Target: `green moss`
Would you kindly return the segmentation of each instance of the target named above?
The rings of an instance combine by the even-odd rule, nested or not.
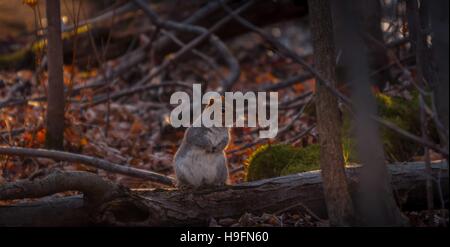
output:
[[[251,181],[268,178],[316,170],[320,170],[320,148],[319,144],[312,144],[300,149],[287,144],[276,144],[274,145],[264,145],[255,150],[245,162],[246,176],[246,181]],[[344,145],[344,153],[352,153]]]
[[[251,181],[261,179],[279,176],[284,167],[295,159],[298,149],[290,145],[278,144],[273,145],[263,145],[253,152],[251,156],[247,160],[245,163],[246,171],[247,176],[246,177],[247,181]]]
[[[379,93],[376,97],[378,108],[378,113],[382,118],[395,124],[401,128],[416,135],[421,135],[420,118],[419,98],[418,93],[413,93],[412,99],[408,100],[402,97],[390,96]],[[381,128],[381,134],[386,156],[389,161],[406,161],[411,160],[413,156],[417,155],[421,151],[421,146],[403,137],[391,130],[385,128]]]
[[[280,175],[282,176],[297,173],[305,172],[313,170],[320,170],[320,147],[318,144],[314,144],[308,146],[304,148],[299,148],[290,163],[287,164],[281,171]]]

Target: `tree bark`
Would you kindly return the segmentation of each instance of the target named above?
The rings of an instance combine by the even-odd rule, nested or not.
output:
[[[440,0],[429,3],[431,21],[432,37],[432,43],[433,57],[436,63],[437,67],[438,80],[434,87],[434,94],[436,102],[436,105],[439,117],[447,131],[447,136],[443,137],[442,144],[448,151],[449,139],[448,135],[449,125],[449,52],[449,2],[444,0]]]
[[[427,17],[424,13],[424,5],[425,1],[420,1],[420,8],[417,0],[407,1],[408,25],[410,39],[416,42],[412,42],[411,49],[415,54],[416,62],[416,79],[417,83],[422,89],[426,90],[430,84],[432,84],[431,74],[427,73],[432,62],[429,55],[431,53],[426,45],[426,35],[423,31],[427,29]],[[420,94],[420,115],[422,139],[428,140],[428,127],[427,118],[424,107],[425,107],[424,96]],[[428,209],[433,209],[434,207],[433,203],[432,182],[430,177],[427,181],[427,189]],[[424,146],[424,155],[428,168],[429,166],[430,158],[429,149]]]
[[[95,184],[100,184],[100,189],[84,198],[80,196],[71,196],[63,198],[48,197],[32,202],[6,206],[0,206],[0,226],[76,226],[99,225],[134,226],[166,226],[207,225],[211,217],[216,219],[240,216],[247,212],[255,214],[276,212],[300,203],[307,207],[321,218],[327,218],[321,174],[319,170],[305,173],[297,174],[235,185],[217,189],[192,192],[186,192],[175,190],[168,190],[128,191],[122,189],[120,193],[110,193],[122,188],[112,185],[110,190],[106,188],[109,182],[99,182],[91,181],[83,186],[67,183],[68,180],[78,179],[77,175],[64,181],[65,189],[86,191]],[[418,210],[426,208],[425,190],[426,170],[424,163],[412,163],[404,165],[388,165],[392,178],[392,186],[396,192],[397,199],[404,210]],[[440,181],[444,198],[448,200],[448,163],[440,162],[432,165],[434,181]],[[360,179],[361,167],[352,167],[346,169],[352,196],[356,197]],[[96,198],[103,198],[95,207],[91,204]],[[110,191],[109,196],[102,196],[98,191]],[[56,186],[54,182],[48,185],[51,189]],[[434,186],[436,195],[440,194],[437,190],[438,186]],[[44,180],[37,180],[36,183],[42,183]],[[6,186],[2,184],[0,191]],[[90,181],[93,175],[88,175]]]
[[[370,85],[368,58],[369,50],[364,41],[363,35],[365,31],[364,26],[358,21],[358,8],[354,5],[353,1],[342,1],[335,10],[342,18],[342,33],[340,34],[342,47],[342,55],[343,63],[346,68],[346,77],[349,81],[352,88],[352,101],[354,105],[355,117],[354,122],[358,155],[359,160],[364,164],[362,175],[362,181],[358,200],[359,205],[358,209],[361,214],[362,221],[359,224],[370,226],[396,226],[408,224],[397,206],[393,196],[390,181],[389,174],[385,166],[385,159],[383,147],[379,133],[379,129],[375,121],[373,121],[371,116],[376,116],[377,111],[375,98],[372,93]]]
[[[385,66],[389,63],[389,61],[386,48],[384,47],[384,43],[383,33],[381,27],[381,5],[379,0],[359,0],[353,2],[358,11],[355,13],[355,17],[361,24],[364,27],[365,35],[364,41],[368,50],[368,61],[370,69],[374,71]],[[342,16],[342,14],[336,11],[332,11],[334,32],[337,53],[341,54],[345,41],[345,37],[341,37],[343,28],[345,28],[343,22],[346,16]],[[392,82],[391,74],[389,70],[385,70],[373,76],[373,85],[382,90],[386,85],[387,82]],[[337,61],[337,69],[338,83],[343,84],[347,83],[345,66],[342,62],[342,58]],[[331,3],[333,9],[337,8],[342,1],[332,0]]]
[[[57,149],[62,150],[64,141],[64,92],[63,69],[63,53],[61,33],[61,25],[60,4],[60,0],[46,0],[46,11],[48,27],[47,37],[48,41],[47,49],[48,65],[48,96],[47,105],[46,128],[46,147],[50,149]]]
[[[316,81],[316,111],[320,148],[320,161],[322,172],[325,197],[327,204],[329,218],[332,225],[351,225],[354,212],[352,202],[348,191],[348,187],[344,171],[345,162],[344,162],[341,137],[341,122],[337,99],[330,90],[320,81]],[[328,0],[313,0],[309,2],[309,18],[313,42],[315,64],[319,73],[327,80],[335,85],[336,80],[335,69],[335,55],[330,3]]]
[[[429,10],[432,3],[428,0],[417,1],[409,0],[406,3],[406,7],[408,18],[408,24],[409,40],[414,41],[410,43],[411,47],[411,52],[416,55],[417,77],[419,81],[419,85],[424,84],[423,89],[433,85],[438,81],[437,77],[435,61],[433,62],[431,46],[427,46],[427,38],[430,28],[430,21]]]
[[[384,41],[383,32],[381,28],[381,16],[382,12],[381,1],[377,0],[364,0],[355,2],[358,4],[360,16],[362,19],[362,24],[367,34],[364,41],[367,45],[368,49],[368,61],[370,70],[375,70],[390,63],[387,54],[387,50],[384,46],[385,42]],[[392,83],[393,82],[391,77],[390,70],[384,70],[373,77],[374,84],[382,91],[388,82]]]

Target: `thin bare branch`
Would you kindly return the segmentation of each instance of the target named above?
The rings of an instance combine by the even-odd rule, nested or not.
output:
[[[128,165],[129,164],[123,165],[117,164],[98,158],[80,154],[77,154],[61,151],[15,147],[0,147],[0,154],[7,155],[23,156],[34,157],[39,157],[46,158],[63,161],[74,162],[80,163],[107,171],[121,174],[139,178],[171,186],[173,185],[173,178],[168,177],[157,173],[140,169],[134,168]]]

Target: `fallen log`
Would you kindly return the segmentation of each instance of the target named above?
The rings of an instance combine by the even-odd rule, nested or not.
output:
[[[237,217],[247,212],[255,214],[260,214],[264,212],[271,213],[288,208],[300,203],[321,217],[326,217],[325,203],[323,197],[321,176],[319,171],[309,172],[245,183],[220,188],[196,191],[163,190],[129,191],[111,183],[111,189],[106,196],[99,196],[99,191],[105,191],[104,187],[109,183],[99,182],[103,187],[90,195],[59,198],[49,197],[29,203],[23,203],[5,206],[0,206],[0,226],[68,226],[93,225],[144,226],[205,225],[212,218],[217,219],[231,217]],[[426,172],[424,162],[404,164],[389,165],[389,170],[392,176],[392,183],[399,206],[405,210],[426,209],[426,194],[425,190]],[[448,203],[448,165],[445,161],[432,164],[435,198],[440,199],[438,187],[442,189],[442,196],[446,204]],[[26,180],[26,185],[6,184],[0,186],[0,200],[11,199],[15,197],[24,197],[23,190],[15,191],[7,190],[7,188],[25,188],[32,185]],[[346,169],[350,187],[354,197],[359,180],[360,167],[351,167]],[[49,179],[30,181],[38,184],[56,182],[55,176]],[[83,191],[92,186],[78,186],[72,187],[65,185],[66,189]],[[43,191],[39,191],[39,197],[43,197]],[[49,184],[51,189],[58,184]],[[61,173],[56,176],[67,176]],[[110,193],[118,190],[122,188],[116,193]],[[29,194],[25,197],[33,197]]]

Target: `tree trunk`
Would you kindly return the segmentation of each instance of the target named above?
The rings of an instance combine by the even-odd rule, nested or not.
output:
[[[63,149],[64,135],[64,92],[63,69],[63,56],[61,32],[61,25],[60,4],[60,0],[46,0],[46,12],[48,25],[47,30],[48,45],[47,46],[48,68],[48,96],[47,105],[46,128],[46,147],[50,149]]]
[[[362,24],[367,33],[367,37],[365,37],[364,41],[367,45],[368,49],[368,59],[369,67],[371,71],[375,71],[389,63],[389,60],[387,55],[387,51],[384,46],[385,42],[384,41],[383,33],[381,27],[381,1],[377,0],[360,0],[356,2],[358,4],[360,16],[362,19]],[[373,85],[378,86],[381,90],[385,87],[387,82],[393,82],[390,74],[390,70],[384,70],[376,75],[373,79],[374,81]]]
[[[294,205],[304,205],[321,218],[327,218],[321,175],[319,171],[303,173],[240,184],[208,191],[186,192],[174,190],[154,190],[117,193],[112,197],[102,196],[100,192],[86,195],[84,199],[80,196],[73,196],[62,198],[47,197],[37,201],[7,206],[0,206],[0,226],[82,226],[96,224],[104,225],[145,226],[207,225],[211,217],[216,219],[240,216],[247,212],[255,214],[270,213],[285,209]],[[404,165],[388,165],[392,178],[392,186],[399,202],[405,210],[418,210],[426,208],[425,190],[426,172],[424,163],[412,163]],[[440,181],[444,198],[448,200],[448,166],[446,162],[432,164],[434,181]],[[346,169],[352,196],[356,197],[356,190],[360,181],[361,167],[352,167]],[[108,185],[104,183],[93,181],[84,188],[80,186],[69,186],[67,181],[72,179],[63,176],[66,189],[75,190],[85,190],[95,184],[100,184],[100,188]],[[96,207],[92,206],[92,198],[104,198]],[[8,185],[1,185],[0,190],[0,201],[4,196],[4,188]],[[47,187],[52,188],[58,187],[54,180]],[[111,192],[120,188],[112,186],[111,190],[96,190]],[[36,184],[42,184],[44,180],[36,180]],[[434,186],[436,195],[440,194],[437,190],[438,186]]]
[[[449,110],[449,38],[449,1],[444,0],[440,0],[429,3],[432,33],[432,47],[434,59],[438,68],[438,80],[434,88],[434,92],[436,103],[436,105],[439,117],[447,131],[447,136],[443,137],[442,143],[448,151]]]
[[[417,42],[411,42],[411,52],[416,54],[417,77],[419,80],[419,84],[423,84],[424,88],[434,85],[438,81],[437,77],[435,61],[433,61],[431,47],[427,45],[427,33],[430,29],[430,24],[429,9],[432,2],[425,0],[420,0],[420,6],[418,0],[408,0],[406,6],[408,18],[408,25],[409,39]]]
[[[316,110],[320,149],[320,161],[323,177],[325,200],[327,204],[328,213],[331,225],[351,225],[354,212],[349,192],[344,170],[345,163],[344,162],[341,137],[341,122],[337,99],[327,87],[321,82],[317,80],[316,87]],[[336,80],[335,69],[335,56],[330,4],[329,0],[313,0],[309,2],[309,18],[313,42],[315,64],[319,73],[327,80],[335,84]]]
[[[387,52],[384,46],[384,42],[383,33],[381,27],[381,5],[379,0],[360,0],[352,2],[358,10],[355,14],[355,18],[359,21],[364,28],[365,32],[365,36],[364,41],[368,50],[368,60],[369,66],[372,71],[375,71],[389,63]],[[340,37],[342,34],[342,29],[345,28],[343,23],[345,16],[342,16],[338,11],[332,11],[334,32],[337,53],[341,55],[344,44],[340,41],[345,41],[345,37]],[[384,70],[374,75],[373,85],[377,86],[380,90],[386,86],[386,82],[392,82],[391,74],[389,70]],[[336,69],[338,77],[338,84],[344,84],[347,82],[346,73],[346,69],[340,58],[337,63],[337,67]],[[333,9],[337,8],[341,1],[332,0],[331,3]]]
[[[342,44],[342,55],[343,63],[347,73],[346,77],[349,81],[352,88],[352,100],[354,105],[355,117],[354,124],[356,132],[356,141],[359,160],[364,164],[361,181],[362,181],[358,200],[359,208],[362,218],[361,225],[374,226],[394,226],[405,225],[406,222],[395,202],[390,184],[390,179],[385,164],[384,152],[377,124],[371,117],[377,113],[375,98],[372,93],[370,85],[368,58],[369,50],[365,44],[363,35],[366,31],[358,20],[358,7],[354,5],[354,1],[341,1],[335,10],[342,18],[342,30],[340,44]]]
[[[414,41],[416,42],[411,42],[411,49],[416,55],[416,79],[417,83],[421,88],[426,90],[433,81],[430,73],[426,73],[430,70],[432,62],[429,55],[432,54],[426,44],[426,35],[423,31],[427,29],[427,17],[424,13],[424,5],[425,1],[420,1],[420,8],[417,0],[407,0],[408,21],[408,25],[410,40]],[[420,95],[420,108],[421,134],[423,139],[428,140],[428,127],[427,118],[424,107],[425,102],[423,95]],[[432,182],[430,177],[427,181],[427,189],[428,209],[433,209],[434,207],[433,203]],[[428,147],[424,147],[424,155],[428,168],[430,157]]]

